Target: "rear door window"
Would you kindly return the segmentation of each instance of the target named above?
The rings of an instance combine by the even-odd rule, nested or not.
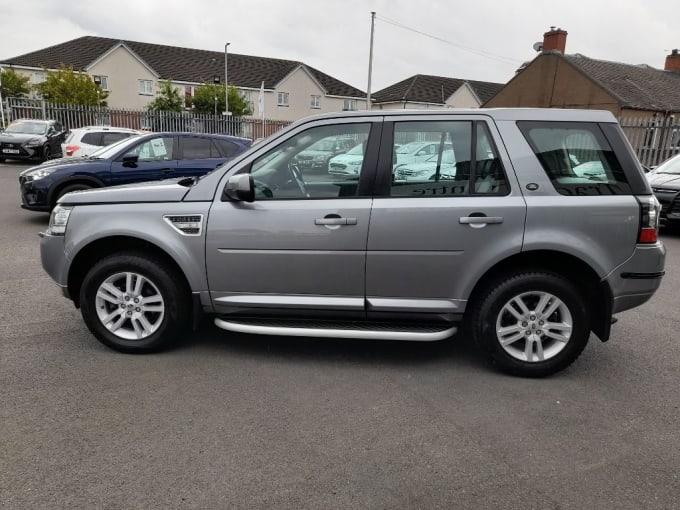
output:
[[[594,123],[520,121],[517,124],[555,188],[560,194],[569,196],[600,195],[620,195],[631,194],[631,189],[624,171],[613,150],[598,124]]]

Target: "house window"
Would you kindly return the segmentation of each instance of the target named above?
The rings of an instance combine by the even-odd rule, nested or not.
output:
[[[355,99],[344,99],[343,111],[353,111],[357,110],[357,106],[356,101]]]
[[[277,105],[280,106],[289,106],[289,93],[285,92],[279,92],[277,95]]]
[[[37,72],[33,74],[31,79],[32,83],[32,84],[36,85],[46,81],[46,74],[43,72]]]
[[[322,106],[320,106],[321,96],[319,95],[311,95],[310,107],[313,109],[318,109]]]
[[[138,84],[139,92],[140,95],[153,95],[153,82],[150,80],[138,80]]]
[[[105,91],[108,91],[108,78],[107,76],[99,75],[94,75],[92,80],[96,83],[99,82],[101,89]]]

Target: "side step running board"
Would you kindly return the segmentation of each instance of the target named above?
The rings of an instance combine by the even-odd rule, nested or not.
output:
[[[422,341],[437,341],[450,337],[457,331],[457,327],[450,327],[446,329],[430,327],[387,326],[383,324],[378,325],[350,323],[327,323],[319,322],[306,324],[302,322],[288,322],[268,323],[264,321],[238,321],[216,318],[214,322],[217,327],[234,332],[264,335],[310,337],[387,340]]]

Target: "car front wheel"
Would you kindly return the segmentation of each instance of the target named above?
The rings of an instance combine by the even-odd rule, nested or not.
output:
[[[480,300],[473,313],[473,330],[476,341],[502,370],[512,374],[528,377],[544,377],[564,369],[577,359],[587,344],[590,333],[589,319],[582,295],[577,287],[560,275],[543,271],[516,273],[497,281]]]
[[[104,258],[92,267],[85,277],[80,294],[81,313],[90,331],[104,344],[118,351],[133,353],[140,353],[156,351],[168,346],[184,332],[189,321],[190,309],[188,290],[180,283],[182,279],[173,268],[161,259],[132,253],[121,253]]]

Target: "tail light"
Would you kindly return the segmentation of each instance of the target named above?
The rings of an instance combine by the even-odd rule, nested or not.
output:
[[[66,156],[73,156],[75,152],[76,152],[81,148],[77,145],[67,145],[65,149],[66,149]]]
[[[640,206],[640,225],[638,237],[638,243],[645,244],[652,244],[657,242],[659,221],[660,204],[654,195],[646,196],[636,196]]]

